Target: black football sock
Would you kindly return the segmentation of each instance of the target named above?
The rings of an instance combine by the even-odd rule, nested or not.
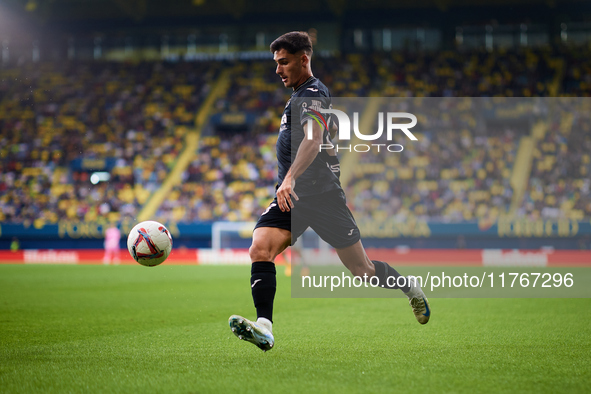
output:
[[[257,318],[266,318],[272,322],[273,304],[276,291],[276,271],[275,264],[272,262],[261,261],[263,262],[253,262],[251,269],[251,283],[252,295],[257,314]]]
[[[375,276],[378,278],[380,287],[391,289],[399,289],[406,293],[410,292],[410,286],[407,279],[397,279],[403,275],[400,274],[393,268],[386,263],[381,261],[371,260],[375,267]],[[398,286],[397,282],[398,283],[405,286]]]

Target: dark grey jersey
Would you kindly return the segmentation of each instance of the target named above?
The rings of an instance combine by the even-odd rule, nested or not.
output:
[[[331,107],[331,98],[330,93],[324,84],[315,77],[311,77],[297,88],[292,94],[284,109],[276,148],[279,168],[278,175],[278,187],[280,186],[292,163],[295,159],[298,149],[304,137],[304,126],[311,118],[315,123],[319,118],[321,123],[329,123],[324,121],[325,116],[321,119],[317,110],[322,108],[327,109]],[[296,181],[295,193],[300,197],[318,194],[341,188],[338,174],[335,170],[335,160],[338,165],[337,157],[329,158],[327,153],[324,151],[319,153],[307,169]],[[323,125],[324,133],[323,140],[329,142],[328,131]]]

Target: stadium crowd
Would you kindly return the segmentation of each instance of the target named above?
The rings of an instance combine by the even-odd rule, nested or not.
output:
[[[157,218],[164,221],[254,220],[264,210],[273,192],[276,174],[274,149],[281,113],[289,95],[275,74],[272,61],[253,60],[236,62],[121,63],[99,62],[58,64],[39,63],[0,68],[0,221],[15,222],[41,221],[54,223],[62,219],[85,220],[135,218],[144,203],[166,178],[183,146],[183,137],[221,68],[232,67],[231,85],[225,97],[214,105],[217,113],[245,112],[256,120],[239,132],[215,132],[202,136],[196,156],[157,213]],[[474,115],[465,112],[460,115],[462,122],[422,126],[418,143],[404,144],[405,154],[394,155],[358,154],[356,170],[346,182],[350,206],[358,215],[381,214],[403,218],[411,216],[451,222],[497,218],[509,209],[513,195],[510,179],[520,138],[531,131],[491,124],[484,130],[473,131]],[[591,70],[584,60],[590,49],[551,47],[539,49],[421,53],[407,52],[351,54],[314,58],[314,73],[330,88],[334,97],[478,97],[583,96],[591,94]],[[554,218],[564,216],[580,219],[591,217],[588,174],[591,169],[588,151],[591,146],[588,114],[569,119],[566,109],[536,144],[531,175],[523,203],[515,213],[524,217]],[[110,181],[93,184],[89,175],[98,170],[110,171]]]
[[[167,175],[183,145],[184,128],[194,125],[194,115],[208,92],[208,82],[215,77],[218,67],[217,63],[138,63],[92,62],[63,64],[53,63],[28,64],[24,67],[6,67],[1,69],[2,81],[0,85],[0,220],[10,222],[26,222],[37,221],[54,223],[62,219],[94,221],[108,216],[110,220],[117,221],[126,216],[133,218],[152,192],[158,188]],[[110,171],[110,181],[93,184],[90,170]]]
[[[556,113],[548,129],[543,129],[543,134],[537,139],[533,154],[532,171],[522,206],[518,209],[518,215],[532,219],[562,219],[583,220],[591,217],[591,183],[589,175],[591,171],[591,117],[588,110],[588,100],[574,98],[561,101],[562,106],[556,109]]]
[[[366,153],[355,153],[357,165],[353,174],[347,185],[348,195],[352,197],[351,206],[358,216],[370,214],[376,217],[398,217],[402,222],[410,217],[448,222],[458,222],[479,219],[495,220],[509,208],[512,195],[510,177],[520,133],[511,128],[492,125],[479,129],[474,127],[481,112],[482,100],[474,99],[455,100],[434,98],[416,100],[388,100],[380,110],[385,113],[402,109],[421,116],[420,129],[414,133],[418,141],[411,141],[402,136],[396,139],[405,149],[400,153],[387,153],[371,150]],[[388,144],[384,136],[375,143]]]
[[[187,221],[186,222],[219,220],[248,221],[261,212],[269,202],[269,197],[274,191],[276,175],[275,143],[277,138],[276,134],[261,134],[253,136],[240,133],[222,138],[218,136],[203,138],[196,158],[183,174],[181,184],[174,187],[171,194],[155,215],[162,220]]]

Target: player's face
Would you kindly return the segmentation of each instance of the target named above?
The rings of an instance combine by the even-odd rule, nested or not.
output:
[[[305,70],[305,64],[307,57],[305,54],[291,54],[284,49],[274,52],[274,59],[277,65],[276,72],[281,78],[284,86],[293,88],[298,86],[304,81],[301,81]]]

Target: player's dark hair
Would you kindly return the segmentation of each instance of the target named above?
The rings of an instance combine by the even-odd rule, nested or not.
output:
[[[283,35],[278,38],[271,43],[270,48],[271,53],[284,49],[291,54],[295,54],[302,51],[306,53],[309,56],[311,56],[313,51],[312,46],[312,42],[309,36],[306,32],[294,31],[295,32],[290,32]]]

